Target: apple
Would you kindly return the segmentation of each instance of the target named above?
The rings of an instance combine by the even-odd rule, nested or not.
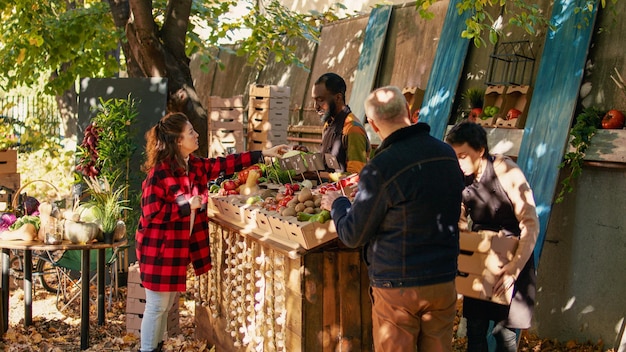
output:
[[[602,119],[601,124],[603,129],[620,129],[624,126],[625,120],[625,116],[621,111],[614,109],[608,111]]]
[[[520,110],[513,108],[508,111],[505,119],[508,120],[514,119],[519,117],[522,113]]]

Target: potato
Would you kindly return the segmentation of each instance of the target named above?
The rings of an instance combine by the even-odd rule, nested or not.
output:
[[[304,187],[300,192],[297,197],[299,202],[303,203],[308,200],[311,200],[313,197],[313,195],[310,188]]]
[[[314,208],[312,207],[309,207],[305,208],[303,212],[309,214],[314,214],[315,212]]]
[[[292,216],[296,216],[297,212],[295,208],[296,207],[289,207],[285,208],[281,214],[281,215],[285,217]]]
[[[308,200],[304,202],[305,207],[315,207],[315,204],[313,200]]]
[[[318,208],[321,206],[321,198],[316,198],[314,201],[314,206]]]
[[[295,208],[296,212],[302,212],[304,211],[306,207],[304,203],[299,203],[295,205]]]

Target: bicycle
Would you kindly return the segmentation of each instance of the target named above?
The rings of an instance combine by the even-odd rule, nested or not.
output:
[[[63,251],[56,251],[52,252],[46,251],[33,251],[32,264],[32,277],[38,281],[45,290],[51,293],[58,293],[59,287],[59,277],[57,272],[57,268],[52,263],[63,255]],[[24,271],[25,265],[24,260],[23,251],[12,249],[10,255],[10,262],[9,273],[12,278],[17,285],[18,281],[24,279]]]

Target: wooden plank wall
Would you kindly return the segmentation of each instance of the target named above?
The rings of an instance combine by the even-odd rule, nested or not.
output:
[[[386,41],[377,79],[376,86],[394,85],[401,88],[408,87],[416,87],[422,90],[426,89],[444,21],[445,13],[447,9],[448,1],[441,1],[431,5],[430,10],[436,15],[432,20],[426,20],[420,17],[415,8],[415,3],[411,3],[395,8],[392,12]]]
[[[551,22],[557,27],[547,35],[541,62],[537,76],[532,100],[530,106],[517,162],[526,175],[533,190],[539,217],[541,230],[535,249],[535,262],[539,262],[559,174],[559,166],[562,160],[578,98],[578,95],[595,21],[598,1],[595,1],[595,6],[591,14],[575,11],[575,7],[583,7],[588,2],[584,0],[569,1],[561,0],[554,3]]]
[[[307,88],[305,92],[303,103],[302,121],[304,125],[320,125],[320,119],[313,107],[313,102],[311,98],[311,90],[315,80],[324,73],[329,72],[333,72],[338,74],[343,77],[346,82],[347,87],[346,96],[346,101],[348,101],[354,84],[361,48],[365,35],[365,30],[370,16],[361,16],[340,21],[324,26],[321,32],[320,39]]]

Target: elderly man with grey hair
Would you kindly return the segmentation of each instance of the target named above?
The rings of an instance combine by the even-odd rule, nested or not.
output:
[[[447,144],[429,135],[430,127],[424,123],[411,124],[408,106],[402,92],[396,87],[388,86],[374,90],[365,101],[365,109],[368,121],[382,140],[373,157],[361,171],[356,195],[353,201],[337,193],[327,193],[322,199],[322,207],[330,210],[340,240],[347,246],[353,248],[361,247],[364,260],[367,264],[372,296],[373,339],[376,351],[451,351],[457,298],[454,280],[457,273],[457,259],[459,252],[459,235],[458,226],[463,178],[454,150]]]

